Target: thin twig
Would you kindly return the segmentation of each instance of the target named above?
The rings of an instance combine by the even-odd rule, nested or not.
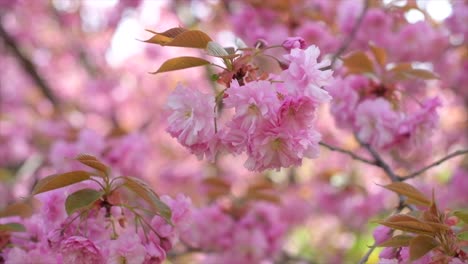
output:
[[[375,249],[376,248],[376,244],[375,244],[371,246],[370,246],[368,251],[366,253],[361,259],[358,263],[359,264],[363,264],[367,263],[368,259],[372,253]]]
[[[364,142],[356,136],[356,138],[361,145],[362,146],[368,150],[368,151],[375,160],[375,165],[381,168],[388,175],[392,182],[399,181],[400,179],[383,159],[377,151],[369,144]]]
[[[468,149],[462,149],[464,150],[459,150],[452,153],[436,161],[429,165],[422,168],[421,169],[406,176],[400,177],[399,180],[402,181],[413,178],[432,168],[433,167],[440,165],[443,162],[454,157],[461,155],[468,154]]]
[[[356,154],[351,151],[347,150],[337,147],[330,145],[329,144],[322,141],[318,143],[320,144],[320,145],[327,148],[332,151],[335,151],[343,153],[348,155],[352,158],[356,160],[358,160],[371,165],[376,165],[376,162],[373,161],[362,157]]]
[[[21,51],[18,44],[14,38],[8,34],[8,33],[4,28],[1,22],[1,16],[0,19],[0,39],[2,39],[6,46],[10,49],[12,53],[18,60],[24,71],[28,73],[36,84],[44,96],[51,102],[54,107],[58,108],[58,101],[51,88],[47,84],[44,79],[40,76],[37,69],[30,59]]]
[[[354,39],[356,35],[369,8],[370,2],[370,0],[366,0],[362,11],[355,24],[351,32],[348,36],[348,37],[342,44],[338,50],[333,56],[331,60],[331,64],[323,69],[324,70],[331,69],[336,61],[347,49],[351,43]]]

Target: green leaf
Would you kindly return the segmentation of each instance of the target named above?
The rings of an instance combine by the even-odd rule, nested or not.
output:
[[[210,62],[204,59],[200,58],[187,56],[182,56],[184,57],[179,57],[171,59],[168,60],[164,62],[156,72],[151,72],[154,74],[165,72],[173,71],[183,69],[200,66],[206,65],[210,64]]]
[[[410,242],[414,237],[415,236],[403,235],[397,235],[377,245],[379,247],[404,247],[409,246]]]
[[[122,177],[124,181],[123,185],[127,188],[132,191],[146,201],[152,208],[158,214],[162,217],[169,223],[171,223],[171,216],[172,214],[170,208],[164,202],[160,200],[159,196],[144,182],[137,178],[126,176],[127,177]]]
[[[170,46],[185,47],[205,49],[210,41],[212,41],[210,37],[205,33],[199,30],[188,30],[180,28],[174,28],[167,31],[160,33],[149,31],[155,34],[154,36],[144,42],[156,44],[163,46]]]
[[[67,214],[70,215],[76,211],[86,208],[90,207],[92,205],[102,197],[104,193],[103,191],[98,191],[91,189],[84,189],[76,191],[68,196],[65,202],[65,206]]]
[[[347,67],[349,73],[370,73],[374,72],[374,69],[372,61],[370,59],[364,52],[358,51],[359,52],[355,52],[348,56],[343,59],[344,65],[346,67]]]
[[[410,253],[410,260],[413,261],[420,258],[436,247],[439,246],[439,242],[437,242],[434,238],[427,236],[421,235],[414,238],[410,241],[409,249]]]
[[[0,231],[17,232],[22,232],[26,231],[25,227],[22,224],[18,223],[8,223],[6,224],[0,224]]]
[[[431,205],[431,201],[421,192],[414,187],[406,183],[402,182],[395,182],[388,185],[383,186],[383,187],[396,193],[408,197],[407,203],[415,204],[420,205],[429,206]]]
[[[459,211],[455,211],[453,214],[456,216],[466,224],[468,224],[468,211],[466,210],[457,210]]]
[[[462,232],[458,234],[457,235],[458,239],[461,240],[468,241],[468,231],[464,231],[466,232]]]
[[[49,176],[38,181],[32,193],[34,195],[52,190],[60,188],[89,179],[92,175],[88,172],[84,171],[74,171],[61,174],[57,174]]]
[[[24,218],[31,216],[33,212],[33,209],[31,201],[27,200],[27,201],[13,203],[0,210],[0,218],[3,217],[16,216],[20,216]]]

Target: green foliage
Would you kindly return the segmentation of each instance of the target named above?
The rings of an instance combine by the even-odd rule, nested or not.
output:
[[[399,214],[393,215],[384,220],[379,222],[380,224],[402,232],[404,234],[398,234],[378,245],[380,247],[409,247],[410,257],[411,261],[417,260],[432,250],[435,249],[447,256],[454,256],[459,248],[457,247],[460,237],[454,236],[454,232],[450,226],[446,224],[446,220],[449,214],[440,212],[434,198],[434,192],[431,201],[418,190],[409,184],[401,182],[395,182],[384,187],[408,198],[406,202],[410,204],[422,205],[428,208],[420,212],[413,212],[411,214]],[[453,214],[460,218],[468,215],[458,212]]]
[[[458,210],[460,211],[455,211],[453,214],[456,216],[462,221],[466,224],[468,224],[468,210]]]
[[[171,211],[169,207],[165,203],[161,201],[158,195],[145,183],[139,179],[132,177],[122,177],[123,181],[124,181],[123,186],[127,188],[136,194],[148,203],[151,207],[154,212],[158,214],[162,217],[169,223],[171,223]]]
[[[66,200],[65,203],[66,212],[70,215],[76,211],[89,208],[91,206],[97,201],[104,195],[104,191],[98,191],[91,189],[81,189],[69,195]]]
[[[0,232],[4,231],[5,232],[22,232],[26,231],[25,227],[21,224],[17,223],[9,223],[5,224],[0,224]]]

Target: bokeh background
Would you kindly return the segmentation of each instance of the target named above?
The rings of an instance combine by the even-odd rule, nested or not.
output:
[[[373,243],[372,230],[376,225],[372,221],[387,216],[397,202],[397,197],[378,185],[390,182],[380,169],[355,161],[343,154],[323,149],[318,159],[306,161],[298,168],[252,174],[243,167],[245,156],[221,156],[215,164],[198,160],[165,132],[167,112],[164,106],[167,96],[179,82],[207,92],[221,89],[209,79],[215,68],[197,68],[155,75],[151,74],[167,59],[181,55],[207,56],[200,50],[158,46],[142,42],[152,35],[144,29],[160,32],[176,26],[201,29],[224,46],[234,45],[240,41],[251,46],[261,40],[271,45],[280,44],[289,36],[303,36],[307,44],[318,45],[324,58],[337,51],[351,33],[364,1],[354,0],[293,0],[287,1],[223,0],[119,0],[38,0],[0,0],[0,208],[14,200],[28,195],[37,180],[49,174],[66,171],[74,166],[73,157],[82,152],[98,156],[120,173],[145,178],[160,193],[175,195],[182,192],[192,199],[198,221],[189,237],[207,235],[200,223],[205,221],[212,205],[232,206],[232,197],[241,197],[251,185],[266,181],[273,185],[269,195],[280,198],[281,203],[257,201],[276,208],[268,210],[270,229],[280,228],[277,245],[265,251],[260,246],[266,238],[239,237],[236,243],[256,249],[263,259],[280,263],[356,263]],[[408,62],[438,74],[441,79],[427,82],[411,81],[403,83],[408,98],[439,96],[442,102],[437,129],[420,147],[402,153],[396,150],[383,153],[399,174],[404,175],[467,144],[468,73],[468,2],[463,0],[427,0],[409,1],[373,1],[348,51],[365,49],[369,40],[384,48],[392,62]],[[438,201],[447,208],[467,207],[468,201],[468,171],[466,158],[457,157],[418,177],[412,183],[429,193],[434,187]],[[319,111],[317,125],[327,143],[365,155],[350,130],[340,128],[330,113],[328,105]],[[215,254],[228,256],[226,252],[203,253],[185,252],[177,247],[166,263],[205,263]],[[219,195],[220,183],[212,178],[219,178],[228,183],[230,195]],[[377,263],[378,250],[372,254],[369,263]],[[232,247],[232,254],[245,250]],[[224,225],[211,219],[213,225]],[[213,263],[223,258],[214,258]]]

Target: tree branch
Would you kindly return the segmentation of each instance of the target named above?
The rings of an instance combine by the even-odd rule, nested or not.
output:
[[[372,253],[376,248],[376,244],[375,244],[371,246],[370,245],[369,249],[363,257],[362,257],[358,263],[359,264],[363,264],[367,263],[368,259]]]
[[[399,178],[400,181],[404,181],[415,177],[434,167],[439,165],[443,162],[454,157],[461,155],[468,154],[468,149],[462,149],[464,150],[459,150],[452,153],[436,161],[431,164],[420,169],[406,176],[400,177]]]
[[[1,22],[1,16],[0,18],[0,39],[2,39],[6,46],[10,49],[12,53],[18,60],[24,71],[28,73],[32,79],[36,84],[44,96],[51,102],[54,107],[58,107],[58,101],[51,89],[39,74],[35,66],[32,62],[20,49],[18,44],[13,37],[9,35],[7,31],[4,28]]]
[[[355,136],[358,141],[361,145],[362,146],[368,150],[368,151],[374,159],[375,161],[375,165],[383,169],[384,171],[389,177],[392,181],[392,182],[399,181],[400,179],[393,171],[390,167],[383,159],[375,149],[370,146],[370,144],[363,142],[359,137]]]
[[[351,32],[345,40],[337,51],[333,56],[331,60],[331,64],[328,66],[323,68],[323,70],[331,69],[336,61],[347,49],[351,43],[354,39],[356,35],[369,8],[370,4],[370,0],[366,0],[362,11],[355,24]]]
[[[335,151],[343,153],[348,155],[352,158],[356,160],[358,160],[371,165],[376,165],[376,162],[373,161],[362,157],[356,154],[351,151],[347,150],[337,147],[330,145],[329,144],[322,141],[318,144],[332,151]]]

